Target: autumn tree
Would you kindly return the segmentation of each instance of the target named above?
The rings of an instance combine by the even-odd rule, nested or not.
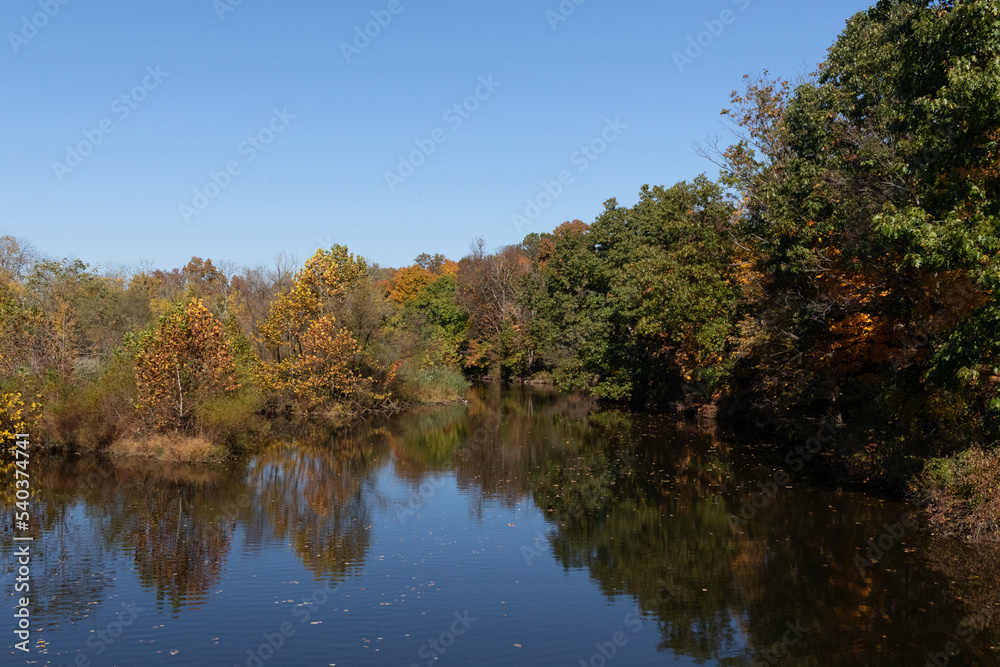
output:
[[[855,452],[868,465],[912,465],[914,446],[922,444],[934,450],[946,439],[954,446],[974,432],[995,442],[1000,397],[997,393],[1000,307],[995,299],[998,276],[993,258],[1000,249],[997,188],[1000,127],[1000,22],[993,2],[933,3],[885,0],[851,18],[814,78],[794,88],[766,77],[749,79],[746,93],[734,93],[731,116],[740,139],[723,153],[724,180],[736,190],[740,205],[738,233],[747,263],[753,316],[743,322],[743,353],[736,377],[747,407],[759,410],[764,420],[793,427],[795,415],[832,416],[848,425],[858,446],[877,441],[897,443],[872,455]],[[925,436],[945,427],[949,438]]]
[[[276,353],[279,360],[284,356],[303,354],[302,338],[310,326],[320,317],[330,312],[332,301],[342,297],[350,284],[364,275],[367,269],[365,260],[348,252],[347,247],[335,245],[330,251],[318,250],[296,275],[290,288],[279,293],[274,299],[268,318],[261,327],[262,338]]]
[[[413,300],[420,291],[435,279],[435,273],[419,264],[398,269],[391,282],[391,287],[388,298],[395,303],[404,305]]]
[[[135,375],[139,396],[138,410],[147,427],[158,429],[182,429],[191,427],[197,405],[211,397],[238,389],[235,363],[226,342],[223,326],[198,299],[192,299],[187,305],[175,307],[171,313],[162,317],[155,329],[147,334],[137,336],[130,342],[135,355]]]
[[[457,276],[458,288],[458,303],[468,312],[471,329],[470,348],[466,365],[487,369],[494,375],[506,380],[514,376],[524,376],[529,369],[528,356],[531,348],[526,343],[526,317],[520,301],[521,279],[529,272],[530,260],[518,246],[506,246],[491,254],[486,251],[485,242],[480,238],[474,242],[471,253],[461,260]]]
[[[340,405],[351,411],[363,411],[385,404],[389,399],[388,385],[392,382],[396,366],[386,368],[376,363],[360,348],[353,334],[337,322],[335,312],[353,285],[367,278],[368,268],[364,259],[349,253],[346,247],[336,245],[328,251],[319,250],[296,275],[291,287],[276,296],[267,319],[261,327],[261,339],[275,354],[275,359],[261,364],[259,378],[263,388],[274,395],[291,397],[303,412],[329,411]]]

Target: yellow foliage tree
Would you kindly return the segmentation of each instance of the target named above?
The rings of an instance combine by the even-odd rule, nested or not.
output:
[[[368,275],[365,259],[351,255],[344,246],[334,246],[330,251],[319,250],[296,275],[292,287],[275,298],[269,315],[261,329],[261,342],[275,352],[275,360],[262,362],[258,370],[258,383],[266,392],[291,397],[306,415],[319,411],[329,411],[339,404],[351,410],[364,410],[390,400],[386,386],[393,380],[395,369],[380,369],[367,359],[350,331],[338,324],[332,312],[335,301],[343,296],[348,288]]]
[[[32,403],[26,415],[21,392],[5,392],[0,395],[0,505],[13,506],[14,502],[14,476],[13,471],[16,459],[14,452],[16,439],[18,434],[28,434],[33,420],[31,414],[36,412],[40,405]]]
[[[314,321],[329,312],[330,301],[343,295],[347,287],[367,273],[367,264],[363,258],[354,256],[343,246],[335,245],[328,251],[319,249],[296,275],[291,289],[278,294],[273,302],[269,316],[260,329],[262,341],[274,350],[278,359],[282,358],[283,351],[290,349],[292,354],[302,355],[302,337]]]

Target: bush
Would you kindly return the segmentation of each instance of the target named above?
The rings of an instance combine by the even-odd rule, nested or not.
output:
[[[50,444],[56,444],[86,450],[97,450],[109,445],[118,438],[134,433],[138,421],[134,407],[136,393],[130,358],[123,355],[114,356],[93,382],[78,380],[49,386],[45,391],[51,397],[39,420],[38,428],[43,439]]]
[[[932,524],[937,526],[945,534],[966,536],[977,540],[988,539],[1000,539],[1000,452],[995,450],[985,451],[977,447],[967,450],[949,458],[928,459],[923,471],[914,484],[914,490],[927,507]]]
[[[399,374],[397,391],[406,401],[418,403],[442,403],[455,402],[461,398],[468,386],[468,382],[460,371],[454,368],[445,366],[434,366],[429,368],[414,367],[404,367]]]
[[[264,436],[269,429],[269,425],[260,414],[263,408],[263,402],[258,391],[251,388],[244,388],[231,395],[221,395],[205,399],[196,407],[196,420],[202,436],[214,444],[224,446],[232,450],[252,449],[255,441]]]

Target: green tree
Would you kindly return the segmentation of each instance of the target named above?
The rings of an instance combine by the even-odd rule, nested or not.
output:
[[[739,240],[748,251],[748,294],[754,316],[742,326],[744,354],[735,375],[746,404],[780,425],[791,426],[788,415],[832,415],[851,423],[858,443],[892,440],[945,428],[950,437],[925,440],[934,449],[944,440],[957,445],[974,433],[995,442],[997,397],[1000,308],[995,300],[998,272],[993,258],[1000,249],[997,190],[1000,125],[1000,19],[994,1],[926,3],[909,0],[884,0],[851,18],[814,80],[792,89],[778,80],[750,79],[746,93],[733,95],[734,108],[727,111],[743,137],[724,153],[725,183],[737,189],[741,198]],[[880,458],[906,456],[908,445],[896,452],[882,451]],[[886,413],[896,415],[892,425],[883,418]]]
[[[562,230],[529,297],[541,320],[531,331],[541,340],[546,360],[555,370],[557,381],[568,388],[589,388],[600,397],[622,401],[659,402],[678,398],[682,384],[696,377],[715,381],[725,376],[729,343],[740,294],[733,275],[733,245],[730,239],[732,209],[719,186],[701,176],[691,183],[642,189],[639,202],[632,208],[621,207],[613,200],[607,202],[605,211],[592,226]]]

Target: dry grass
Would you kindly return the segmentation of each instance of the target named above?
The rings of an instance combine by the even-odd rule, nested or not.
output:
[[[224,460],[227,454],[227,450],[202,437],[173,434],[154,434],[140,439],[128,438],[115,441],[108,450],[109,454],[116,457],[153,459],[159,461],[178,463],[212,462]]]

